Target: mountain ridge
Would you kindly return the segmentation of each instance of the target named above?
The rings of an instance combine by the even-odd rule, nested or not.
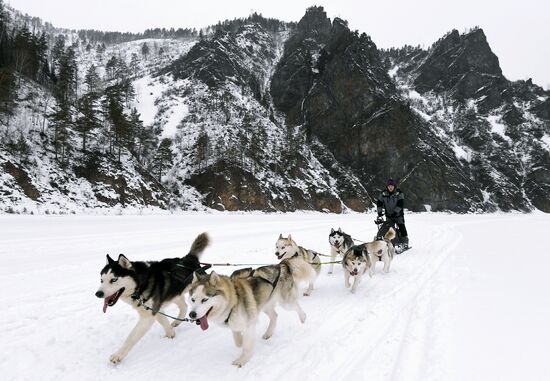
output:
[[[329,20],[323,7],[310,7],[298,23],[285,23],[257,16],[220,23],[211,33],[182,44],[179,40],[143,40],[109,46],[95,57],[79,36],[71,36],[81,71],[97,63],[105,87],[128,81],[138,92],[130,97],[124,112],[129,121],[132,108],[145,117],[142,129],[151,136],[146,150],[135,151],[144,144],[137,136],[122,149],[125,162],[136,170],[119,172],[120,160],[110,159],[100,141],[111,121],[105,117],[102,128],[92,135],[91,148],[101,160],[91,161],[92,153],[69,153],[68,164],[60,166],[51,158],[47,167],[70,174],[64,181],[74,189],[72,176],[92,184],[98,203],[86,207],[80,197],[58,203],[63,211],[81,211],[101,205],[105,210],[120,206],[190,209],[289,211],[295,210],[362,211],[372,208],[374,199],[387,176],[406,181],[407,207],[415,212],[424,210],[466,212],[538,209],[549,212],[550,169],[550,94],[529,81],[507,81],[481,27],[462,35],[453,29],[428,49],[406,47],[380,50],[367,34],[350,30],[345,19]],[[29,198],[45,179],[26,175],[42,164],[32,154],[31,163],[18,167],[17,158],[5,147],[0,150],[4,209],[22,212],[18,205],[40,210],[41,198]],[[26,138],[36,129],[18,109],[18,122],[6,131],[13,147],[18,138],[32,147],[50,144]],[[55,106],[43,105],[46,95],[39,97],[40,106],[34,106],[35,101],[15,102],[36,109],[35,113],[49,126],[49,119],[38,110]],[[83,158],[108,171],[101,176],[81,170]],[[110,61],[121,67],[116,73],[132,70],[116,81],[107,78]],[[142,184],[131,197],[122,184]],[[99,188],[105,186],[112,198],[103,200]],[[153,55],[143,49],[148,41],[153,45]],[[60,191],[56,198],[65,200],[69,196]],[[128,47],[110,57],[119,45]],[[70,139],[78,146],[76,132]]]

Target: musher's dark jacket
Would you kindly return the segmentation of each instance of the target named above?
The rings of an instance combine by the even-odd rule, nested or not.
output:
[[[399,188],[395,188],[393,192],[390,193],[387,189],[381,192],[377,200],[377,211],[379,215],[380,215],[384,209],[386,216],[390,218],[396,218],[404,215],[403,207],[404,209],[404,194]]]

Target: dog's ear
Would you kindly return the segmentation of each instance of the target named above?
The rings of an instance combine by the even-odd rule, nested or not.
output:
[[[200,281],[201,277],[201,276],[198,272],[194,271],[196,272],[193,272],[193,278],[192,282],[195,283]]]
[[[282,233],[280,234],[278,239],[283,239]]]
[[[220,279],[219,275],[214,271],[213,270],[210,274],[210,279],[209,281],[211,285],[216,285]]]
[[[338,230],[339,233],[342,233],[342,229],[340,227]]]
[[[119,254],[118,260],[118,264],[122,267],[129,270],[132,269],[132,264],[129,259],[122,254]]]
[[[109,254],[107,254],[106,257],[107,261],[107,265],[112,265],[115,261],[111,258]]]
[[[332,235],[335,231],[332,227],[331,229],[331,233]]]
[[[297,245],[293,239],[291,235],[292,234],[289,234],[287,239],[290,243],[291,246],[295,248],[297,248]]]

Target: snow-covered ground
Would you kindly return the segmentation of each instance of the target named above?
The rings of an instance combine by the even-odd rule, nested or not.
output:
[[[542,214],[472,215],[420,214],[407,217],[413,249],[395,259],[389,274],[384,274],[379,266],[373,279],[364,280],[355,296],[345,289],[340,267],[330,277],[324,267],[312,296],[300,299],[308,316],[305,325],[300,324],[294,313],[280,311],[279,325],[270,341],[260,339],[268,319],[261,317],[254,357],[242,370],[230,365],[238,355],[229,330],[215,325],[203,332],[195,325],[182,323],[174,340],[162,338],[162,329],[157,324],[116,367],[107,361],[133,327],[137,314],[122,302],[102,314],[102,302],[94,296],[106,254],[124,253],[134,261],[184,255],[198,232],[209,231],[213,242],[203,256],[203,261],[274,263],[274,243],[279,233],[291,233],[300,245],[328,254],[328,234],[331,227],[339,228],[364,241],[376,233],[372,215],[286,214],[213,214],[148,216],[0,216],[0,288],[3,294],[0,318],[0,367],[3,380],[179,380],[183,379],[206,380],[346,380],[543,380],[550,374],[547,345],[550,340],[550,278],[547,274],[549,261],[546,238],[550,216]],[[226,274],[236,268],[216,268]]]

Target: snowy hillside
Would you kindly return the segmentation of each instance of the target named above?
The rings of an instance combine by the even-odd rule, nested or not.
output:
[[[156,210],[285,211],[310,210],[331,212],[368,211],[386,178],[395,177],[407,195],[407,207],[414,211],[488,212],[550,210],[550,93],[529,81],[507,81],[482,29],[475,28],[466,33],[449,32],[427,49],[408,47],[380,50],[367,34],[351,30],[344,18],[329,19],[323,7],[311,6],[297,23],[277,21],[253,14],[243,19],[227,20],[201,30],[148,30],[141,34],[63,30],[0,5],[1,61],[9,64],[3,71],[0,98],[0,212],[66,213]]]
[[[305,143],[303,134],[287,125],[284,117],[273,105],[269,91],[271,76],[281,56],[288,32],[269,32],[258,24],[246,24],[234,34],[219,32],[209,40],[201,41],[186,55],[177,60],[158,77],[152,79],[148,88],[162,91],[154,102],[158,110],[155,119],[166,135],[174,138],[175,164],[164,180],[174,194],[180,195],[193,187],[204,195],[203,203],[212,208],[223,210],[248,210],[252,209],[273,210],[322,209],[339,212],[347,207],[340,199],[336,178]],[[336,161],[328,157],[329,167],[337,167]],[[364,192],[358,184],[357,193]],[[358,183],[356,179],[351,178],[350,182]],[[338,175],[345,176],[345,170]]]
[[[2,212],[19,213],[61,214],[87,212],[107,214],[120,213],[122,209],[133,212],[157,211],[168,208],[170,195],[145,166],[126,150],[117,161],[109,153],[113,152],[110,134],[92,131],[89,135],[88,151],[81,151],[81,136],[78,132],[78,114],[70,120],[71,126],[67,128],[61,160],[58,156],[52,117],[58,107],[54,86],[45,86],[19,74],[14,80],[18,85],[14,95],[13,107],[0,119],[0,203]],[[114,77],[112,63],[117,62],[116,70],[126,70],[135,88],[136,101],[128,106],[146,110],[150,105],[143,106],[151,97],[140,84],[147,76],[186,52],[196,43],[196,39],[144,39],[108,45],[99,43],[90,48],[91,44],[79,39],[77,32],[58,29],[37,19],[30,19],[13,10],[8,9],[11,18],[8,28],[31,24],[35,33],[44,33],[50,40],[50,47],[62,39],[74,52],[76,78],[74,90],[76,98],[82,98],[90,90],[85,76],[91,68],[95,68],[99,80],[98,88],[106,88],[118,82],[119,76]],[[191,209],[201,208],[200,203],[186,206]],[[143,55],[144,44],[149,48],[149,55]],[[144,120],[151,128],[153,120]]]
[[[329,276],[324,266],[312,296],[299,298],[308,318],[302,326],[294,313],[279,310],[279,323],[271,340],[263,341],[260,333],[268,323],[264,315],[260,319],[254,358],[240,370],[230,364],[238,353],[228,329],[213,325],[205,332],[190,323],[179,326],[175,340],[164,339],[158,324],[141,340],[122,363],[114,367],[107,360],[133,327],[138,315],[122,302],[102,313],[102,302],[95,296],[106,254],[124,253],[134,261],[184,255],[198,232],[208,231],[213,241],[202,257],[205,262],[274,263],[274,244],[279,233],[291,233],[299,244],[326,254],[329,250],[327,239],[330,228],[341,227],[357,239],[368,240],[376,231],[370,214],[335,215],[298,213],[281,215],[249,214],[245,215],[223,214],[206,215],[192,214],[175,216],[63,216],[0,216],[0,254],[3,265],[0,269],[0,286],[6,295],[0,322],[3,351],[0,357],[4,380],[36,380],[37,374],[44,380],[131,380],[161,377],[167,379],[278,380],[282,379],[325,380],[363,379],[368,380],[543,380],[550,371],[546,347],[550,337],[547,327],[550,316],[547,292],[550,285],[546,272],[547,258],[543,236],[550,221],[545,214],[495,214],[482,216],[434,214],[412,214],[407,219],[413,250],[395,258],[387,275],[378,267],[374,278],[363,281],[356,295],[345,289],[341,267]],[[226,275],[236,268],[215,268]]]

